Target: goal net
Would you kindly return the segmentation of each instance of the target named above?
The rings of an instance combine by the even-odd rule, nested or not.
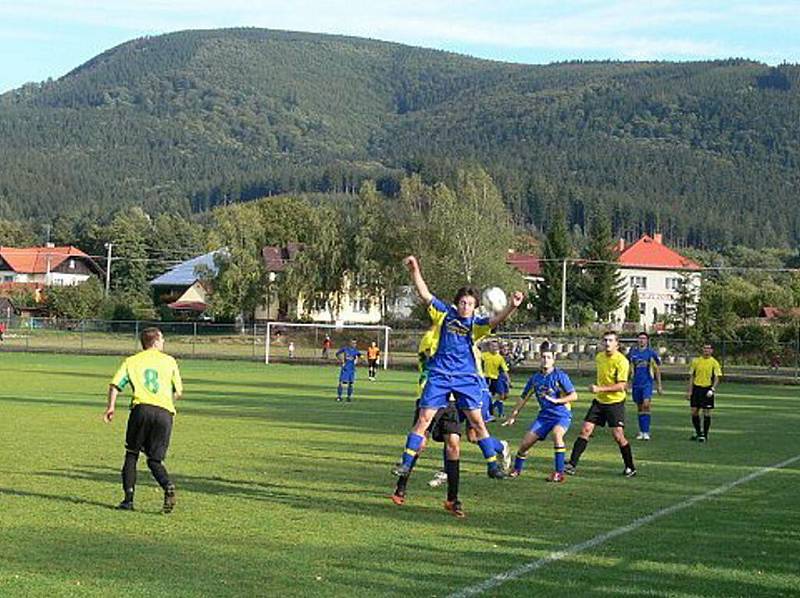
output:
[[[356,340],[357,348],[362,354],[362,362],[367,363],[367,348],[374,342],[380,351],[379,364],[383,369],[387,369],[389,360],[389,339],[391,328],[387,326],[376,325],[267,322],[265,333],[265,363],[298,361],[324,363],[325,361],[336,362],[336,351]]]

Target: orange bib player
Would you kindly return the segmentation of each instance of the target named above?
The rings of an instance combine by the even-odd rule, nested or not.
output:
[[[377,367],[378,366],[381,352],[377,345],[376,341],[372,341],[370,345],[367,349],[367,356],[369,372],[368,376],[370,381],[375,381],[376,377]]]

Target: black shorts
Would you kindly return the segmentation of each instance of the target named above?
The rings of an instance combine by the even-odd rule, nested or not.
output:
[[[608,425],[609,428],[619,427],[624,429],[625,423],[625,416],[624,401],[609,404],[601,403],[595,399],[592,403],[584,419],[586,421],[602,427]]]
[[[446,434],[460,434],[460,424],[458,416],[458,411],[454,403],[450,402],[447,407],[437,410],[426,432],[431,434],[434,440],[438,442],[444,442]],[[417,399],[412,426],[416,425],[419,418],[420,409],[419,406],[419,401]]]
[[[711,389],[711,387],[705,387],[693,385],[690,400],[690,406],[693,408],[714,409],[715,405],[715,398],[713,393],[709,398],[708,393]]]
[[[136,453],[144,452],[148,458],[160,461],[164,461],[169,445],[173,422],[173,415],[165,409],[154,405],[140,404],[133,407],[130,413],[127,424],[125,449],[129,452]]]
[[[447,407],[438,410],[429,428],[433,440],[437,442],[445,442],[447,435],[454,434],[460,434],[460,424],[458,416],[458,411],[454,403],[449,403]]]
[[[376,359],[369,359],[368,361],[368,365],[371,367],[373,367],[377,366],[378,360]]]

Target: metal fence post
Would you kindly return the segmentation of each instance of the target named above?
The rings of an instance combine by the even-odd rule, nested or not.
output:
[[[135,326],[134,347],[134,351],[137,347],[137,340],[139,336],[139,322],[137,319],[135,322]]]
[[[192,355],[194,358],[196,350],[197,349],[195,349],[197,341],[197,323],[196,320],[193,324],[193,328],[192,349]]]
[[[80,320],[80,352],[83,353],[84,351],[84,328],[85,324],[84,320]]]

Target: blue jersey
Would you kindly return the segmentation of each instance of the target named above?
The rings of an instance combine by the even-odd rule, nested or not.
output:
[[[336,354],[337,358],[342,354],[344,360],[341,369],[341,374],[354,374],[356,361],[362,354],[354,347],[347,346],[339,349]]]
[[[429,314],[435,326],[436,348],[429,362],[429,372],[434,373],[455,375],[462,374],[477,374],[478,370],[475,355],[473,351],[473,344],[490,333],[489,317],[477,317],[463,318],[459,317],[456,308],[448,305],[434,297],[429,308]]]
[[[634,370],[632,387],[644,387],[651,386],[653,382],[653,378],[650,367],[651,361],[658,365],[662,364],[660,358],[657,352],[651,347],[642,349],[637,346],[630,349],[627,356]]]
[[[548,399],[556,399],[574,392],[574,387],[568,375],[562,370],[556,368],[551,372],[547,374],[539,372],[532,375],[527,382],[522,394],[523,398],[528,396],[531,392],[535,393],[540,409],[538,418],[544,416],[558,418],[571,418],[571,409],[569,404],[555,404]]]

